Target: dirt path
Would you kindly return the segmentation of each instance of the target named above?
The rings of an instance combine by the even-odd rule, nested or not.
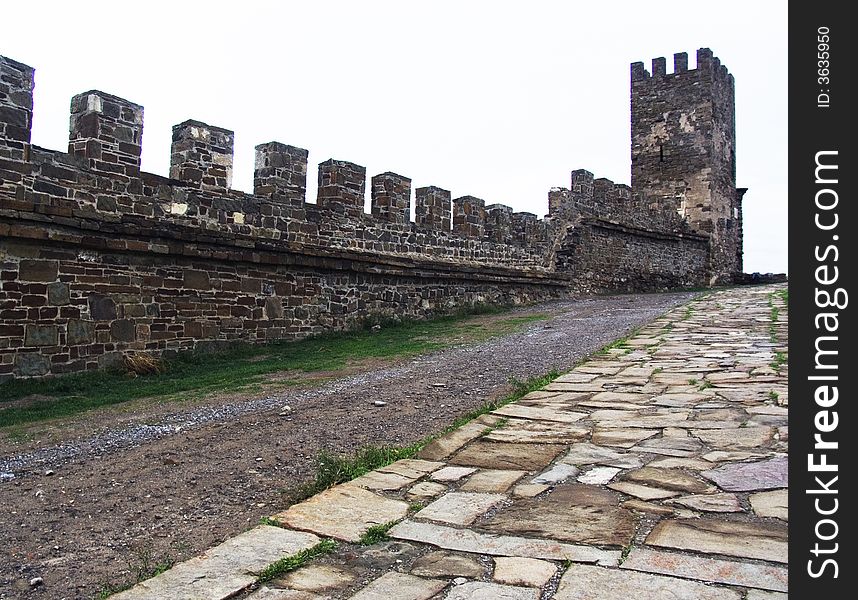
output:
[[[0,469],[14,472],[14,480],[0,482],[0,598],[94,598],[108,581],[117,584],[134,580],[138,569],[149,569],[169,557],[180,559],[196,554],[251,526],[284,506],[283,491],[311,477],[319,450],[347,453],[367,444],[403,445],[426,437],[487,400],[508,393],[510,377],[525,379],[555,369],[566,370],[587,354],[694,296],[688,293],[593,298],[540,305],[520,311],[546,313],[552,316],[519,332],[475,345],[458,347],[398,363],[390,363],[308,390],[289,390],[256,398],[221,398],[172,414],[166,408],[146,412],[146,419],[115,410],[94,411],[68,429],[78,436],[46,447],[33,439],[16,447],[5,443],[0,449]],[[42,577],[44,584],[31,589],[30,579]],[[97,434],[80,434],[89,424]],[[285,416],[280,414],[287,403],[293,409]]]

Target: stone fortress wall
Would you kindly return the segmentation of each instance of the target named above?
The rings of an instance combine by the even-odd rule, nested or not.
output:
[[[701,232],[671,204],[581,171],[573,171],[570,188],[549,191],[549,213],[544,219],[470,196],[453,199],[450,191],[434,186],[415,189],[414,223],[410,221],[411,180],[389,171],[370,178],[371,213],[363,212],[367,181],[365,168],[339,159],[319,164],[317,203],[306,202],[307,150],[272,141],[256,147],[253,194],[231,189],[234,135],[231,131],[192,120],[174,126],[169,178],[140,171],[144,107],[101,91],[87,91],[72,98],[68,153],[32,146],[33,68],[0,56],[0,378],[31,377],[93,369],[114,364],[128,351],[168,352],[215,347],[238,341],[253,342],[290,339],[358,326],[368,318],[420,318],[478,304],[515,304],[560,297],[577,292],[641,291],[706,284],[711,277],[711,232]]]

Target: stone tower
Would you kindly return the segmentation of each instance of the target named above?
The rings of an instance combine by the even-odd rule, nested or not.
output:
[[[673,73],[667,74],[665,58],[653,58],[651,75],[640,61],[631,64],[631,134],[632,188],[655,203],[665,203],[679,212],[696,231],[709,234],[711,242],[710,261],[711,283],[728,283],[733,275],[742,271],[742,197],[746,189],[736,189],[734,78],[707,47],[697,50],[697,69],[689,70],[687,53],[675,53]]]

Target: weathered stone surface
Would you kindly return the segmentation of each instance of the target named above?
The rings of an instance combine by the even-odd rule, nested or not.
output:
[[[457,481],[477,471],[477,469],[473,467],[444,467],[431,474],[430,478],[435,481],[450,482]]]
[[[369,584],[351,597],[352,600],[390,600],[394,598],[404,600],[429,600],[447,586],[447,582],[433,579],[426,579],[407,574],[396,572],[389,572]]]
[[[785,521],[788,520],[788,491],[785,489],[776,490],[756,493],[749,496],[749,501],[755,514],[761,517],[771,517],[780,519]]]
[[[612,566],[618,563],[620,552],[604,550],[590,546],[569,544],[552,540],[528,538],[515,536],[488,534],[466,529],[460,529],[429,523],[422,523],[406,520],[397,524],[388,532],[391,537],[433,545],[444,549],[477,554],[487,554],[493,556],[525,556],[550,560],[567,560]]]
[[[624,502],[620,505],[624,508],[644,513],[648,513],[662,515],[671,515],[675,512],[672,508],[658,504],[636,499],[632,499]]]
[[[485,424],[470,422],[451,432],[434,440],[428,444],[418,453],[418,457],[430,461],[436,461],[445,459],[471,441],[479,437],[489,429]]]
[[[540,484],[553,484],[560,483],[575,477],[578,473],[579,469],[572,465],[564,463],[557,463],[550,468],[531,479],[531,483]]]
[[[117,317],[115,302],[112,298],[96,294],[88,296],[88,304],[91,318],[96,321],[113,320]]]
[[[58,275],[59,262],[55,260],[38,260],[22,259],[19,264],[19,272],[18,276],[21,281],[50,282],[55,281]]]
[[[501,493],[505,492],[517,481],[527,473],[523,471],[511,470],[481,470],[470,477],[459,489],[464,492]]]
[[[263,587],[249,596],[247,600],[331,600],[326,596],[322,596],[309,592],[275,588]]]
[[[562,462],[579,466],[594,464],[624,468],[635,468],[640,467],[644,464],[640,457],[632,454],[618,452],[612,449],[585,442],[571,445],[568,453],[562,458]]]
[[[382,524],[403,518],[408,513],[408,503],[401,501],[389,499],[353,485],[343,484],[329,489],[301,503],[292,506],[274,517],[280,522],[291,527],[355,543],[370,526]]]
[[[75,345],[93,342],[95,338],[95,323],[88,321],[77,320],[71,319],[67,325],[67,342],[71,345]]]
[[[669,393],[654,397],[650,403],[657,406],[672,407],[691,407],[704,400],[708,397],[704,394],[692,393]]]
[[[431,461],[416,459],[401,459],[389,465],[377,469],[377,472],[397,474],[410,479],[415,480],[443,467],[444,463],[435,461]]]
[[[58,330],[57,326],[48,326],[29,324],[26,328],[25,344],[29,346],[55,346],[58,342]]]
[[[562,578],[554,599],[559,600],[627,600],[631,598],[638,600],[663,600],[667,599],[686,600],[740,600],[741,596],[738,592],[723,588],[715,588],[696,582],[653,574],[618,570],[586,565],[572,564]]]
[[[48,304],[55,306],[61,306],[69,304],[70,300],[69,284],[62,282],[54,282],[47,285]]]
[[[701,475],[712,481],[721,488],[728,491],[753,491],[788,487],[787,470],[787,457],[776,457],[771,459],[748,463],[737,463],[727,464],[712,470],[702,472]]]
[[[16,355],[15,360],[15,366],[17,373],[23,376],[35,376],[47,374],[50,370],[51,364],[50,357],[39,354],[30,353]]]
[[[351,485],[373,490],[398,490],[410,484],[415,480],[395,473],[386,473],[378,471],[372,471],[351,481]]]
[[[585,472],[578,475],[577,480],[580,483],[592,485],[605,485],[611,481],[621,469],[614,467],[594,467]]]
[[[118,600],[162,600],[166,598],[178,600],[217,600],[229,598],[256,582],[255,572],[259,572],[270,564],[319,543],[320,539],[314,535],[271,526],[259,526],[224,542],[202,555],[179,564],[159,575],[138,584],[131,589],[113,596]]]
[[[319,593],[330,592],[340,588],[348,587],[357,580],[356,574],[343,568],[325,564],[310,564],[288,574],[277,580],[277,583],[290,589]]]
[[[499,503],[506,499],[505,495],[465,492],[449,492],[416,513],[414,517],[441,522],[462,525],[467,525]]]
[[[611,446],[623,448],[630,448],[645,439],[652,437],[658,433],[658,429],[626,429],[622,428],[612,429],[602,429],[598,428],[593,432],[592,439],[592,443],[601,446]]]
[[[496,557],[494,561],[495,565],[493,576],[494,580],[501,583],[517,586],[535,587],[539,588],[546,584],[556,572],[557,568],[554,563],[538,559],[517,557]]]
[[[473,556],[440,550],[431,553],[417,559],[412,566],[411,574],[423,577],[446,578],[465,577],[475,579],[482,577],[486,570],[485,566]]]
[[[745,600],[788,600],[788,594],[786,593],[762,591],[760,590],[753,589],[749,590]]]
[[[539,592],[532,589],[481,582],[468,582],[451,589],[444,600],[539,600]]]
[[[424,500],[434,498],[447,491],[447,486],[441,483],[427,482],[420,482],[410,488],[406,495],[409,500]]]
[[[537,536],[571,542],[625,546],[634,534],[636,524],[632,514],[618,506],[620,498],[615,494],[597,487],[579,484],[557,486],[548,496],[538,499],[516,499],[511,506],[503,506],[481,524],[480,528],[491,532]]]
[[[620,566],[627,569],[730,585],[779,591],[787,591],[787,569],[783,567],[723,560],[707,557],[661,551],[643,547],[635,547]]]
[[[647,466],[668,469],[686,469],[698,471],[707,470],[713,466],[710,462],[698,458],[686,457],[664,457],[655,459],[646,464]]]
[[[110,325],[110,332],[112,341],[129,342],[135,341],[136,336],[136,326],[133,320],[127,319],[113,321]]]
[[[586,438],[589,434],[589,429],[581,427],[575,427],[562,423],[546,421],[530,421],[522,419],[510,419],[507,424],[494,430],[482,439],[500,442],[566,444]]]
[[[518,484],[512,491],[513,496],[532,498],[544,492],[550,488],[550,486],[545,484]]]
[[[671,499],[670,502],[682,505],[695,510],[711,512],[742,512],[743,510],[739,503],[737,496],[729,493],[717,493],[713,494],[691,495]]]
[[[529,471],[541,469],[550,463],[563,449],[557,445],[492,442],[477,441],[463,449],[450,459],[450,464],[464,465],[489,469],[520,470]]]
[[[492,412],[492,414],[523,419],[550,421],[569,424],[574,423],[587,416],[587,413],[564,410],[565,405],[561,405],[557,407],[551,406],[530,406],[519,403],[510,403]]]
[[[641,499],[647,501],[668,498],[679,495],[679,492],[626,481],[622,481],[609,484],[609,488]]]
[[[713,487],[702,480],[674,469],[665,469],[650,467],[644,467],[624,474],[624,480],[631,481],[654,487],[694,494],[708,493],[715,491]]]
[[[683,435],[683,437],[679,437],[668,435],[658,438],[652,438],[644,440],[639,444],[631,449],[632,451],[641,452],[677,457],[685,457],[696,456],[704,446],[699,440]]]
[[[774,431],[770,426],[750,426],[749,427],[709,430],[692,428],[691,433],[703,442],[713,447],[723,449],[757,449],[771,441]],[[697,423],[692,426],[697,428]]]
[[[787,530],[785,525],[773,523],[750,523],[734,521],[723,521],[707,518],[700,519],[672,520],[659,522],[646,539],[647,544],[664,547],[785,563],[787,559]]]

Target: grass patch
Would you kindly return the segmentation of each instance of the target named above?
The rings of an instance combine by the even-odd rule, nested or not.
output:
[[[340,456],[324,451],[320,453],[317,459],[316,475],[314,480],[290,490],[282,490],[289,504],[299,502],[338,484],[350,481],[371,471],[388,465],[400,459],[412,458],[431,441],[456,429],[478,417],[519,399],[531,392],[542,388],[561,375],[553,369],[548,374],[523,381],[512,379],[513,392],[501,399],[488,402],[458,418],[440,432],[408,446],[401,447],[387,446],[378,447],[370,446],[362,448],[351,456]],[[505,421],[501,420],[494,427],[502,426]]]
[[[779,395],[777,391],[771,390],[768,395],[769,399],[776,402],[779,398]]]
[[[390,539],[388,532],[398,521],[391,521],[386,523],[372,526],[362,535],[359,541],[359,545],[367,546],[386,541]]]
[[[777,371],[780,371],[781,367],[788,362],[788,357],[786,353],[778,351],[780,352],[776,352],[774,360],[769,365]]]
[[[103,584],[96,598],[100,600],[129,589],[136,584],[161,574],[174,566],[178,561],[178,556],[171,554],[159,558],[155,557],[151,547],[147,546],[136,551],[126,562],[127,568],[132,574],[132,580],[123,584],[116,584],[109,582]],[[175,548],[177,555],[187,551],[187,546],[179,543]]]
[[[203,397],[214,392],[230,392],[240,390],[261,390],[271,374],[290,370],[297,374],[338,370],[355,361],[412,356],[438,350],[461,342],[476,342],[517,331],[531,323],[549,318],[544,314],[499,317],[494,319],[475,319],[472,314],[459,314],[426,321],[411,321],[385,326],[374,332],[372,328],[324,335],[299,341],[255,345],[243,344],[215,353],[185,352],[171,360],[158,363],[158,370],[136,376],[116,371],[91,372],[39,380],[11,380],[0,385],[0,428],[78,414],[95,408],[143,398],[178,400]],[[31,397],[33,401],[18,402],[4,409],[3,402]],[[480,312],[500,312],[496,310],[476,309]]]
[[[330,539],[325,539],[312,547],[301,551],[295,554],[276,561],[257,574],[257,583],[264,583],[270,581],[299,568],[314,557],[333,551],[337,546],[336,542]]]
[[[699,386],[698,388],[700,391],[713,387],[713,384],[709,381],[703,381]]]

